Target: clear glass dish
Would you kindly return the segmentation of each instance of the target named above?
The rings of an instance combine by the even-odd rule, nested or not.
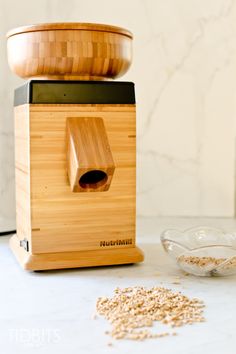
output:
[[[227,233],[219,229],[201,226],[201,227],[190,228],[184,231],[180,231],[176,229],[169,229],[164,231],[161,235],[161,241],[165,250],[177,263],[180,268],[187,273],[199,276],[223,276],[236,274],[236,233]]]

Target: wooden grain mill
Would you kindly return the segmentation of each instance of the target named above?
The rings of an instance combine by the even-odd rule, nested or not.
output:
[[[26,269],[35,270],[96,266],[141,262],[144,256],[135,243],[136,205],[136,123],[134,83],[111,80],[125,73],[130,66],[132,54],[132,34],[127,30],[117,27],[105,25],[72,23],[53,23],[16,28],[8,33],[8,61],[13,72],[22,77],[30,80],[24,85],[15,90],[14,108],[15,124],[15,157],[17,234],[11,238],[11,247],[20,264]]]

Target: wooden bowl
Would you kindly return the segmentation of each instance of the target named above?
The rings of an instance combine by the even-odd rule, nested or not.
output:
[[[11,69],[14,73],[23,78],[29,78],[63,80],[97,80],[112,79],[122,76],[128,69],[131,63],[132,57],[132,33],[125,29],[109,25],[82,23],[52,23],[50,24],[43,24],[20,27],[12,30],[7,33],[8,62]]]

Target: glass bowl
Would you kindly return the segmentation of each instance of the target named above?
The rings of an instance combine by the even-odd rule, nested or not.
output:
[[[188,229],[184,231],[180,231],[176,229],[169,229],[164,231],[161,235],[161,241],[165,250],[177,263],[180,268],[187,273],[199,276],[223,276],[236,274],[236,232],[227,233],[219,229],[204,226],[202,227],[196,227]]]

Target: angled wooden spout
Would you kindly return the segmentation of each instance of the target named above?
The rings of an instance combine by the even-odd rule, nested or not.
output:
[[[71,118],[67,118],[67,166],[70,185],[73,192],[91,192],[106,191],[109,189],[112,179],[114,173],[115,167],[105,127],[102,118],[96,117],[75,117]]]

